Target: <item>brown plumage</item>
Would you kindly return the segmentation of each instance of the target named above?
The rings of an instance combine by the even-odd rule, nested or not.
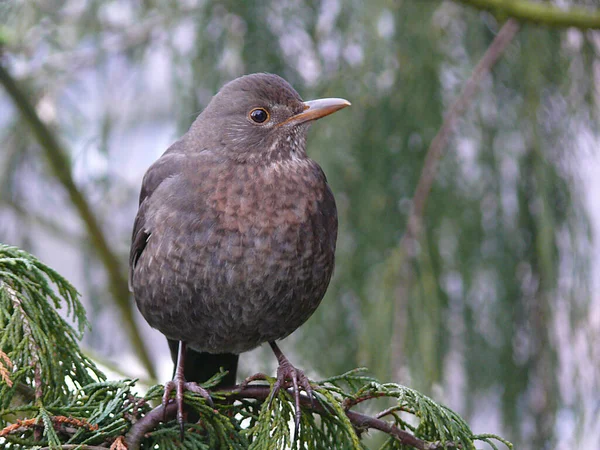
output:
[[[178,340],[182,358],[187,350],[202,353],[194,356],[197,375],[186,366],[185,373],[188,380],[200,382],[216,372],[221,361],[233,372],[226,382],[235,383],[236,355],[266,342],[272,343],[280,364],[278,389],[289,379],[296,379],[310,393],[310,386],[302,373],[289,364],[274,342],[289,335],[310,317],[324,296],[333,271],[337,229],[337,216],[334,198],[321,167],[306,155],[306,133],[312,121],[350,105],[343,99],[326,99],[305,103],[285,80],[272,74],[253,74],[236,79],[224,86],[181,139],[175,143],[148,170],[143,181],[130,256],[130,283],[139,309],[150,325],[163,333],[170,341],[173,354]],[[168,389],[197,388],[183,382],[184,364],[180,360],[180,372]],[[212,358],[211,367],[203,367],[201,354],[222,354]]]

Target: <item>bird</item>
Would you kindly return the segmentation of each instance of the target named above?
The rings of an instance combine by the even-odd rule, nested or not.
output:
[[[210,393],[199,385],[221,369],[228,371],[220,386],[235,384],[239,355],[268,342],[278,361],[277,375],[270,398],[283,388],[294,387],[297,431],[300,419],[299,392],[300,387],[312,398],[311,384],[304,372],[291,364],[276,344],[303,324],[315,311],[324,296],[333,273],[338,226],[336,203],[323,169],[306,154],[307,131],[313,122],[351,105],[346,99],[332,98],[304,101],[292,86],[277,74],[255,73],[234,79],[223,86],[191,125],[190,129],[150,166],[143,178],[133,230],[129,261],[129,285],[139,311],[148,323],[167,337],[175,367],[173,379],[165,384],[163,403],[164,410],[174,390],[179,425],[183,439],[183,392],[189,390],[201,394],[210,402]]]

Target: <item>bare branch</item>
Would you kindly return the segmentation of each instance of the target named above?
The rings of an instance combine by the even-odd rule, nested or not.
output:
[[[0,63],[0,82],[31,128],[45,154],[49,164],[55,176],[66,190],[73,205],[77,211],[87,230],[87,234],[107,272],[112,297],[123,318],[124,325],[134,349],[152,379],[157,377],[135,321],[132,306],[129,297],[128,285],[120,261],[111,249],[99,223],[85,197],[76,185],[71,173],[71,165],[67,153],[51,130],[41,119],[25,93],[5,68]]]
[[[493,14],[502,18],[511,17],[523,22],[529,22],[543,25],[551,27],[575,27],[581,29],[600,29],[600,12],[585,8],[573,6],[567,9],[561,8],[550,3],[540,2],[535,2],[527,0],[457,0],[459,2],[492,12]]]
[[[463,114],[469,105],[481,81],[489,72],[519,30],[519,24],[511,18],[502,27],[476,67],[459,96],[452,105],[445,117],[442,126],[432,141],[428,150],[420,177],[413,197],[412,210],[408,221],[406,233],[403,237],[401,245],[405,250],[409,250],[412,239],[416,238],[420,232],[422,219],[429,194],[436,175],[438,166],[449,138],[459,117]]]
[[[95,446],[84,445],[78,444],[64,444],[59,447],[58,448],[62,450],[107,450],[107,447]],[[56,450],[56,447],[44,447],[39,450]]]
[[[433,184],[441,158],[450,136],[458,119],[465,111],[469,105],[481,81],[490,71],[519,30],[519,23],[513,19],[509,19],[503,26],[477,65],[462,91],[449,110],[440,129],[432,141],[426,155],[424,163],[413,198],[411,211],[407,223],[407,227],[400,243],[400,272],[395,295],[396,301],[392,359],[394,368],[399,369],[403,348],[400,333],[404,330],[405,310],[404,303],[408,296],[408,290],[411,283],[412,273],[410,268],[409,259],[413,257],[415,252],[415,245],[422,228],[422,222],[427,200]]]

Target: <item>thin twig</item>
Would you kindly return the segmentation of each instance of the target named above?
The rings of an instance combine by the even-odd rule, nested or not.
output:
[[[408,220],[407,229],[402,239],[401,246],[408,251],[412,240],[419,235],[422,224],[422,219],[427,200],[436,175],[438,166],[449,138],[457,121],[469,105],[481,81],[489,72],[519,30],[519,23],[513,19],[509,19],[502,27],[467,81],[460,95],[455,101],[446,115],[443,124],[431,143],[427,152],[423,168],[413,197],[411,213]]]
[[[95,446],[76,444],[64,444],[59,447],[44,447],[39,450],[56,450],[57,448],[63,450],[76,450],[74,449],[81,450],[107,450],[107,447]]]
[[[388,415],[393,414],[398,411],[402,412],[403,411],[403,407],[399,405],[395,405],[382,411],[378,413],[375,417],[379,419]]]
[[[412,276],[410,260],[414,255],[416,242],[422,228],[422,222],[427,200],[433,184],[441,158],[449,138],[459,117],[463,114],[469,105],[475,92],[481,81],[490,71],[519,30],[519,23],[513,19],[509,19],[502,27],[474,70],[459,96],[452,105],[445,117],[442,125],[429,147],[413,198],[411,211],[408,219],[405,233],[400,241],[400,271],[395,294],[396,300],[392,356],[392,361],[394,372],[398,372],[403,351],[403,339],[401,334],[405,329],[405,305]]]
[[[348,409],[358,404],[372,399],[379,398],[383,397],[388,395],[385,393],[382,392],[378,393],[372,393],[354,398],[347,398],[342,402],[342,406],[344,409]]]
[[[0,63],[0,82],[4,87],[15,105],[19,110],[35,135],[41,147],[45,152],[48,162],[54,174],[67,192],[73,205],[81,218],[87,230],[87,234],[107,272],[112,297],[122,316],[124,325],[134,349],[151,378],[156,378],[156,374],[134,318],[132,305],[129,299],[128,285],[119,259],[111,249],[99,223],[84,195],[75,183],[70,169],[71,165],[66,151],[60,144],[56,136],[46,124],[42,121],[28,97],[8,71]]]

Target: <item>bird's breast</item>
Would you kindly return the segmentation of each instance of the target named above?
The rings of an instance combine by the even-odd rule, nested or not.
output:
[[[319,167],[311,160],[298,158],[265,165],[247,165],[243,164],[201,167],[194,173],[184,173],[178,185],[174,195],[167,198],[153,217],[153,232],[149,244],[151,254],[170,269],[166,272],[177,277],[178,284],[184,279],[194,283],[212,284],[216,279],[229,285],[258,282],[281,270],[290,271],[301,279],[309,277],[310,265],[324,258],[333,259],[337,229],[337,219],[334,201],[323,174]]]
[[[333,271],[337,218],[333,197],[320,168],[311,160],[261,167],[240,165],[216,171],[214,167],[203,177],[186,178],[195,181],[182,183],[177,195],[169,198],[169,204],[155,219],[155,231],[150,237],[147,250],[142,254],[134,281],[140,293],[136,298],[143,314],[151,324],[173,339],[184,339],[204,351],[244,351],[265,341],[283,338],[306,320],[322,299]],[[189,316],[191,328],[184,330],[177,319],[182,314]],[[155,313],[163,304],[169,304],[169,315]],[[204,327],[206,335],[197,334]]]
[[[294,227],[309,220],[310,215],[316,213],[326,188],[325,182],[314,169],[309,161],[300,160],[295,162],[278,162],[262,167],[257,167],[242,165],[220,173],[214,186],[210,188],[206,199],[198,199],[201,203],[206,202],[206,206],[214,211],[220,218],[224,229],[243,233],[253,227],[267,228]]]

